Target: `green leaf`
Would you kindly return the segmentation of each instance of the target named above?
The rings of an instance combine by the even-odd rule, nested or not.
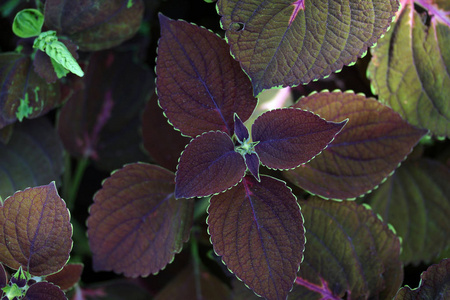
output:
[[[14,33],[18,36],[22,38],[27,38],[40,35],[44,20],[44,16],[39,10],[35,9],[25,9],[19,12],[18,12],[14,19],[12,28]]]
[[[411,124],[428,129],[435,135],[450,137],[450,76],[449,72],[450,66],[450,22],[449,11],[442,11],[431,5],[426,6],[429,12],[418,13],[414,8],[412,1],[408,0],[397,14],[397,18],[391,29],[372,51],[372,59],[368,69],[368,75],[371,80],[373,92],[379,95],[379,99],[401,114]],[[426,1],[416,1],[421,3]]]
[[[360,1],[356,0],[334,1],[310,0],[270,0],[266,1],[254,0],[219,0],[217,4],[218,10],[221,17],[221,26],[226,32],[227,41],[231,47],[231,52],[239,62],[252,81],[255,95],[259,94],[262,90],[278,86],[289,86],[308,83],[312,80],[321,78],[341,69],[344,65],[348,65],[355,62],[358,57],[364,56],[368,47],[373,45],[381,35],[385,33],[399,6],[398,0],[372,0]]]
[[[367,202],[373,207],[374,211],[380,214],[385,222],[393,225],[402,240],[402,250],[401,259],[405,264],[412,263],[428,262],[446,248],[450,246],[450,186],[448,182],[450,175],[450,168],[436,161],[425,159],[420,159],[416,161],[407,161],[400,167],[392,177],[366,198]]]

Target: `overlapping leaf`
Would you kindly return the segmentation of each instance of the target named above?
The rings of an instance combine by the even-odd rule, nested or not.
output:
[[[224,193],[212,197],[210,201],[208,224],[208,228],[215,251],[223,260],[229,269],[250,288],[256,293],[268,299],[286,299],[288,293],[291,289],[302,259],[305,240],[302,215],[295,197],[282,181],[266,176],[261,176],[261,183],[252,176],[246,176],[241,183]]]
[[[79,282],[84,267],[83,264],[68,264],[63,267],[63,269],[57,273],[47,276],[45,280],[54,284],[58,286],[63,290],[67,290],[71,288]]]
[[[382,1],[378,0],[366,1],[358,1],[352,0],[336,1],[272,0],[268,1],[246,0],[219,0],[217,5],[221,20],[221,26],[226,32],[227,41],[230,45],[232,53],[252,80],[255,96],[263,90],[277,86],[292,86],[318,79],[340,69],[345,65],[355,62],[357,58],[364,55],[368,47],[373,45],[381,35],[385,33],[399,6],[398,0]]]
[[[293,299],[342,299],[346,295],[352,299],[390,299],[395,295],[403,280],[402,264],[399,258],[400,252],[400,242],[398,237],[370,210],[353,202],[339,202],[324,200],[314,197],[300,203],[305,222],[307,245],[304,255],[304,259],[291,295]]]
[[[321,92],[301,99],[293,106],[311,111],[330,121],[338,121],[348,118],[348,123],[330,145],[317,157],[309,163],[300,168],[286,172],[285,176],[295,184],[313,193],[326,198],[344,199],[357,197],[373,189],[392,173],[410,152],[426,131],[416,128],[405,121],[394,111],[373,99],[351,93],[331,92]]]
[[[385,222],[393,225],[402,240],[402,261],[406,264],[411,262],[417,264],[423,261],[428,262],[435,257],[443,250],[450,246],[450,197],[450,187],[448,183],[450,176],[450,168],[436,161],[425,159],[420,160],[407,162],[398,169],[394,175],[390,178],[373,193],[367,197],[366,201],[373,207],[374,211],[381,215]]]
[[[67,36],[79,46],[81,51],[97,51],[107,49],[118,45],[124,41],[130,38],[136,33],[140,26],[144,9],[144,5],[142,0],[90,0],[86,1],[78,0],[69,1],[51,0],[45,1],[45,25],[52,30],[56,30],[59,34]]]
[[[211,131],[199,136],[191,141],[181,155],[176,174],[175,198],[186,198],[206,196],[224,191],[237,184],[244,176],[246,169],[244,158],[238,153],[234,151],[234,144],[230,137],[225,133],[220,131],[215,132]]]
[[[63,171],[63,147],[59,138],[55,130],[47,119],[43,118],[32,120],[27,120],[21,123],[15,124],[12,136],[7,145],[0,143],[0,196],[4,199],[8,196],[12,195],[15,191],[24,189],[28,187],[42,185],[52,181],[58,182]]]
[[[75,92],[62,109],[59,117],[58,130],[66,149],[73,155],[93,158],[101,169],[112,170],[120,167],[126,163],[147,160],[140,147],[141,137],[139,132],[140,124],[140,115],[150,92],[152,88],[152,76],[150,71],[133,62],[133,52],[125,52],[121,53],[110,51],[104,51],[93,54],[84,77],[85,88]],[[135,76],[140,79],[135,81]]]
[[[27,290],[26,294],[22,300],[66,300],[67,298],[64,293],[59,287],[48,282],[39,282],[34,284]]]
[[[19,191],[5,200],[0,210],[0,261],[13,269],[17,269],[21,266],[33,275],[40,276],[47,275],[59,271],[67,262],[72,245],[72,228],[70,222],[70,216],[64,201],[59,197],[54,182],[48,185],[30,188],[23,191]]]
[[[445,7],[446,11],[442,10],[430,1],[416,0],[426,10],[420,13],[414,9],[414,0],[403,0],[402,9],[397,13],[397,18],[391,29],[372,51],[373,57],[368,72],[374,92],[379,95],[380,100],[387,104],[400,114],[412,124],[428,129],[436,135],[450,136],[450,76],[449,72],[450,66],[450,7]]]
[[[9,124],[14,123],[17,119],[30,118],[35,118],[48,112],[63,101],[60,96],[59,84],[47,84],[33,69],[33,65],[30,57],[24,54],[14,53],[0,53],[0,60],[0,129]]]
[[[346,123],[346,120],[339,123],[329,122],[310,112],[299,109],[278,109],[267,112],[257,118],[252,126],[252,135],[253,141],[258,142],[255,149],[262,163],[270,168],[279,169],[290,169],[295,168],[302,164],[306,163],[322,151],[334,138],[342,129]]]
[[[112,174],[104,183],[102,189],[94,196],[94,203],[90,209],[90,215],[88,219],[88,234],[90,246],[93,254],[93,264],[94,270],[112,270],[117,273],[123,273],[129,277],[146,276],[152,273],[157,273],[173,260],[175,254],[181,251],[183,242],[188,239],[193,217],[193,200],[176,201],[174,197],[174,173],[154,165],[140,163],[128,165]]]
[[[220,130],[232,135],[234,130],[233,116],[236,112],[244,122],[250,116],[256,104],[257,99],[253,98],[250,81],[240,68],[238,63],[230,56],[228,45],[218,36],[207,30],[183,21],[174,21],[160,14],[161,34],[156,68],[157,78],[157,90],[159,102],[171,124],[185,135],[193,137],[212,130]]]

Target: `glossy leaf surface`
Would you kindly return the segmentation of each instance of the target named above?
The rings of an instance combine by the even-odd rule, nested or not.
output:
[[[59,286],[59,288],[63,290],[67,290],[71,288],[79,282],[84,267],[83,264],[79,264],[71,263],[73,264],[68,264],[64,266],[62,270],[57,273],[47,276],[45,280]]]
[[[419,1],[402,0],[402,9],[398,12],[396,21],[391,29],[372,51],[373,57],[368,72],[374,92],[379,95],[380,100],[390,106],[412,124],[429,130],[436,135],[450,136],[450,107],[449,103],[450,87],[450,75],[448,71],[450,67],[450,8],[443,10],[431,1],[417,0]],[[429,12],[418,13],[414,8],[415,1]]]
[[[357,197],[375,188],[388,176],[392,173],[411,151],[426,131],[412,126],[405,121],[393,110],[373,99],[351,93],[331,92],[321,92],[300,99],[294,106],[311,111],[330,121],[339,121],[348,117],[348,123],[331,144],[319,156],[303,167],[285,173],[286,177],[294,183],[312,193],[326,198],[345,199]]]
[[[13,269],[17,269],[21,266],[33,275],[42,276],[59,271],[67,262],[72,246],[72,228],[70,222],[70,216],[64,201],[59,197],[54,181],[48,185],[30,188],[17,192],[12,196],[6,199],[0,209],[0,261]]]
[[[399,5],[397,0],[383,1],[379,0],[363,1],[349,0],[336,2],[309,0],[272,0],[268,1],[246,0],[218,0],[218,11],[221,16],[221,26],[226,32],[227,41],[230,45],[232,53],[252,80],[255,95],[259,94],[262,90],[278,86],[288,86],[297,85],[321,78],[354,62],[366,52],[368,47],[374,44],[380,36],[386,32]]]
[[[48,112],[63,101],[60,97],[59,84],[47,84],[33,69],[33,65],[30,57],[23,54],[13,53],[0,53],[0,128],[13,123],[18,119],[21,120],[25,118],[35,118]]]
[[[46,184],[52,181],[60,182],[60,177],[63,171],[63,147],[59,138],[55,130],[47,119],[43,118],[32,120],[26,120],[21,123],[15,124],[12,136],[7,144],[0,143],[0,197],[5,198],[12,195],[15,191],[24,189],[31,186],[36,186]]]
[[[93,270],[111,270],[117,273],[123,273],[128,277],[146,276],[158,272],[174,259],[174,254],[181,251],[183,242],[187,241],[192,224],[193,212],[193,201],[176,201],[174,197],[174,174],[169,171],[158,166],[147,164],[140,163],[128,165],[112,174],[103,184],[102,189],[98,191],[94,198],[94,203],[90,209],[90,215],[88,219],[88,234],[91,250],[93,254]]]
[[[252,94],[251,84],[248,78],[242,71],[238,63],[229,55],[229,46],[219,37],[206,29],[181,21],[174,21],[160,14],[161,34],[156,69],[157,79],[156,83],[159,102],[171,124],[185,135],[194,137],[208,131],[215,130],[223,131],[232,136],[234,129],[234,122],[233,117],[236,112],[244,122],[251,115],[257,101]]]
[[[84,79],[85,88],[75,92],[62,109],[59,119],[58,130],[65,147],[73,156],[92,158],[101,169],[113,170],[127,163],[147,160],[140,147],[141,137],[139,131],[141,113],[153,84],[150,71],[133,62],[133,52],[123,52],[103,51],[92,54]],[[136,75],[140,80],[134,80]]]
[[[66,300],[67,298],[64,293],[59,287],[48,282],[39,282],[34,284],[28,289],[26,294],[23,300]]]
[[[403,281],[403,271],[402,264],[399,258],[400,252],[400,240],[389,227],[382,222],[372,211],[354,202],[338,202],[312,197],[305,201],[299,201],[304,216],[305,222],[307,244],[304,255],[304,259],[291,295],[292,299],[343,299],[346,294],[351,295],[351,299],[392,299]]]
[[[67,36],[79,46],[81,51],[97,51],[107,49],[118,45],[130,38],[136,33],[140,26],[144,9],[143,0],[90,0],[86,1],[78,0],[69,1],[51,0],[45,1],[45,25],[52,30],[56,30],[59,34]],[[129,7],[129,3],[133,4]]]
[[[374,211],[381,215],[385,222],[393,225],[397,233],[402,239],[402,260],[405,264],[412,263],[429,262],[450,245],[450,202],[450,187],[448,183],[450,176],[450,168],[436,161],[425,159],[420,159],[416,161],[407,161],[383,184],[364,200],[373,207]]]
[[[346,122],[341,119],[341,123],[329,122],[310,112],[299,109],[287,108],[268,111],[256,119],[252,127],[252,135],[253,141],[258,142],[254,149],[258,154],[262,164],[270,168],[279,169],[291,169],[306,163],[320,153],[334,138],[342,129]]]
[[[412,289],[407,286],[401,288],[394,299],[397,300],[429,299],[450,299],[450,290],[449,286],[450,278],[450,259],[443,259],[439,264],[435,264],[429,267],[425,272],[421,274],[420,284],[418,288]]]
[[[246,166],[243,157],[238,153],[234,151],[234,145],[231,139],[226,133],[218,131],[215,132],[211,131],[195,138],[189,143],[180,158],[176,174],[175,198],[182,198],[200,197],[222,192],[236,185],[244,177]]]
[[[224,193],[212,197],[210,201],[208,222],[208,228],[215,251],[231,271],[250,288],[257,294],[268,299],[286,299],[288,293],[291,289],[299,267],[302,260],[305,241],[302,215],[295,197],[285,183],[276,179],[262,175],[260,183],[252,176],[246,176],[241,183]]]

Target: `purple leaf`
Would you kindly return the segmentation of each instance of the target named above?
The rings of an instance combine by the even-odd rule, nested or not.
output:
[[[54,274],[47,276],[45,280],[54,284],[58,286],[63,290],[68,290],[72,288],[72,287],[79,282],[84,267],[83,264],[76,263],[72,263],[64,266],[64,268],[58,272]]]
[[[120,44],[131,37],[136,33],[140,26],[144,9],[144,5],[142,0],[112,0],[108,1],[96,0],[74,0],[70,1],[52,0],[45,1],[45,24],[49,29],[56,30],[59,34],[67,36],[79,46],[81,51],[97,51],[111,48]]]
[[[67,262],[72,246],[72,228],[70,222],[70,216],[64,201],[58,195],[54,182],[46,186],[35,187],[16,192],[13,196],[6,199],[0,209],[0,261],[13,269],[17,269],[21,266],[33,275],[42,276],[59,271]]]
[[[112,174],[103,184],[102,189],[97,192],[94,198],[94,203],[90,209],[90,215],[88,219],[88,234],[90,246],[93,254],[93,270],[111,270],[117,273],[123,273],[128,277],[146,276],[152,273],[157,273],[173,260],[174,254],[180,252],[183,244],[189,237],[193,215],[193,201],[176,201],[174,197],[174,174],[169,171],[158,166],[140,163],[128,165]]]
[[[334,138],[341,130],[346,123],[346,120],[339,123],[329,122],[310,112],[299,109],[287,108],[269,111],[257,118],[252,126],[252,135],[253,141],[258,142],[255,149],[262,163],[270,168],[279,169],[292,169],[306,163],[320,153]]]
[[[24,122],[15,124],[14,130],[10,140],[6,145],[0,143],[0,196],[4,199],[12,194],[16,191],[32,186],[47,184],[49,182],[56,180],[57,186],[64,168],[63,157],[63,147],[56,131],[45,117],[31,120],[25,120]]]
[[[260,181],[259,170],[260,162],[258,154],[254,153],[249,153],[251,154],[245,154],[244,159],[245,157],[245,161],[247,168],[250,172],[257,180],[258,182]]]
[[[241,143],[249,138],[249,133],[247,128],[237,114],[235,114],[234,117],[234,128],[236,136],[239,142]]]
[[[236,185],[245,176],[246,166],[243,157],[238,153],[234,151],[234,145],[231,139],[226,133],[219,131],[213,132],[211,131],[197,137],[189,143],[180,158],[176,175],[175,198],[182,198],[201,197],[222,192]]]
[[[307,201],[299,201],[305,222],[307,244],[304,255],[304,259],[291,295],[293,299],[342,299],[346,295],[352,299],[392,299],[403,281],[403,265],[400,259],[400,241],[388,225],[384,224],[373,211],[363,206],[350,201],[341,202],[325,200],[315,197],[310,197]]]
[[[0,289],[1,289],[7,285],[8,281],[8,277],[4,267],[3,264],[0,263]]]
[[[420,283],[418,288],[412,289],[407,286],[401,288],[398,292],[394,299],[395,300],[402,300],[425,299],[450,299],[449,279],[450,275],[450,259],[448,258],[442,260],[439,264],[435,264],[429,267],[426,271],[421,274],[421,278]]]
[[[233,114],[237,113],[244,121],[249,118],[257,102],[252,93],[252,89],[249,79],[242,71],[238,63],[230,56],[228,44],[219,37],[206,29],[181,21],[174,21],[160,14],[161,36],[159,43],[157,63],[156,68],[157,80],[156,84],[160,104],[171,124],[185,135],[194,137],[208,131],[219,130],[227,133],[232,136],[234,129]]]
[[[208,224],[208,228],[215,251],[218,255],[222,256],[223,261],[232,272],[257,294],[268,299],[286,299],[288,293],[292,287],[302,259],[305,241],[302,215],[295,197],[282,181],[266,176],[261,176],[261,183],[251,176],[246,176],[242,182],[228,191],[212,197],[210,201]]]
[[[29,287],[23,300],[68,300],[64,293],[59,287],[48,282],[39,282],[34,284]]]
[[[373,189],[377,186],[398,167],[399,163],[407,156],[426,131],[415,128],[402,119],[398,114],[388,107],[383,105],[374,99],[352,93],[332,92],[321,92],[301,99],[293,106],[311,111],[330,121],[337,121],[348,118],[348,122],[342,131],[321,155],[302,167],[285,173],[286,177],[295,184],[313,193],[326,198],[345,199],[357,197]]]

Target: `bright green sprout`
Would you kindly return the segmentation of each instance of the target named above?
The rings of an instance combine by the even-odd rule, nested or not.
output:
[[[128,9],[132,7],[133,4],[133,0],[128,0],[127,7]]]
[[[12,29],[14,34],[22,38],[27,38],[35,36],[38,36],[41,32],[42,27],[44,22],[44,16],[39,10],[35,9],[25,9],[19,12],[18,12],[14,19]]]
[[[33,108],[29,106],[28,92],[27,94],[26,92],[24,99],[20,99],[20,104],[17,110],[16,115],[17,119],[21,122],[25,117],[29,117],[29,115],[33,112]]]
[[[235,153],[236,152],[244,156],[246,155],[244,154],[248,154],[257,153],[254,151],[254,147],[259,143],[259,141],[255,142],[250,142],[250,139],[246,139],[248,140],[244,140],[241,145],[236,147],[235,149]]]
[[[79,76],[79,77],[83,77],[84,73],[75,59],[67,48],[62,42],[58,41],[58,37],[56,35],[56,31],[48,31],[40,34],[36,39],[33,44],[33,48],[37,48],[42,51],[46,53],[49,57],[53,59],[52,64],[56,63],[60,65],[65,69]],[[55,67],[55,71],[59,79],[64,72],[59,69]]]

